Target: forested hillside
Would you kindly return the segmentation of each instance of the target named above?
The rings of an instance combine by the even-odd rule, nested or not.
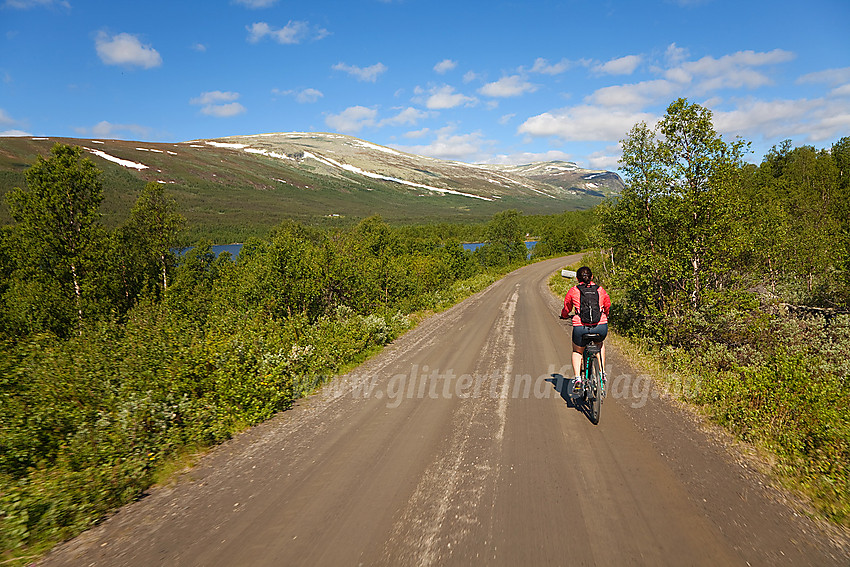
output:
[[[844,137],[825,150],[785,143],[773,148],[758,166],[744,163],[745,141],[726,142],[714,131],[709,110],[681,99],[671,104],[656,129],[638,123],[624,142],[623,171],[628,186],[619,199],[600,208],[604,252],[595,258],[596,273],[615,292],[614,320],[617,328],[660,356],[667,366],[668,386],[707,410],[708,414],[744,439],[762,445],[778,456],[777,470],[788,480],[806,491],[825,514],[845,523],[850,515],[850,382],[850,137]]]

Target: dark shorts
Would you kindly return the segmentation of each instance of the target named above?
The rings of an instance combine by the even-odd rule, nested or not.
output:
[[[595,326],[589,326],[581,325],[573,326],[572,335],[572,342],[576,345],[582,347],[586,346],[588,342],[584,339],[584,335],[591,333],[597,333],[601,336],[600,340],[604,340],[607,337],[608,327],[607,323],[603,323]]]

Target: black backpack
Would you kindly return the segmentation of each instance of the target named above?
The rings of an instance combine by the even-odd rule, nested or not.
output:
[[[599,285],[591,284],[585,285],[581,284],[577,286],[580,294],[579,314],[581,322],[585,325],[594,326],[598,324],[601,318],[601,313],[598,289]]]

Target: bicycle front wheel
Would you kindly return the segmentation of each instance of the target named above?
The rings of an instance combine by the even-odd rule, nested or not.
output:
[[[598,358],[594,356],[588,360],[589,367],[588,372],[589,384],[590,420],[594,425],[598,424],[600,416],[602,400],[601,371]]]

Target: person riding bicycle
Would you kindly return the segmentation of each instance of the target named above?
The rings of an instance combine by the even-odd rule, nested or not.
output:
[[[576,274],[578,284],[569,289],[565,297],[561,317],[565,319],[569,317],[571,310],[575,307],[575,312],[572,317],[572,341],[573,345],[572,362],[575,377],[572,391],[573,395],[578,395],[581,391],[582,385],[580,371],[584,349],[588,342],[583,337],[589,333],[598,333],[602,342],[608,334],[608,319],[611,303],[610,297],[604,289],[593,282],[591,269],[585,265],[577,270]],[[602,375],[603,383],[606,379],[605,366],[605,346],[603,341],[600,353],[601,364],[603,369]],[[598,306],[593,300],[598,300]],[[584,305],[581,304],[584,296]]]

